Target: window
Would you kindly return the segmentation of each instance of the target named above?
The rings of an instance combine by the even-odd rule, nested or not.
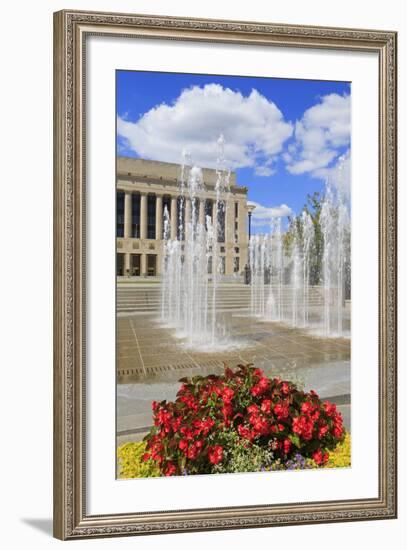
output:
[[[220,259],[220,263],[219,270],[220,274],[225,274],[225,270],[226,260],[225,256],[221,256]]]
[[[234,257],[234,273],[238,273],[240,268],[240,264],[239,257]]]
[[[131,236],[134,238],[140,238],[140,194],[132,194],[132,221]]]
[[[178,214],[177,227],[177,239],[181,241],[184,240],[185,236],[185,227],[184,229],[185,221],[185,198],[181,196],[177,198],[177,210]]]
[[[235,249],[234,249],[236,254],[240,253],[239,252],[239,247],[235,247]]]
[[[238,221],[235,221],[235,231],[239,230],[238,229]]]
[[[207,270],[208,274],[212,274],[212,267],[213,263],[212,256],[209,256],[208,259],[207,266]]]
[[[141,274],[141,255],[139,254],[131,254],[131,272],[132,276],[140,276]]]
[[[124,254],[122,253],[117,253],[116,256],[116,272],[117,276],[123,276],[124,274]]]
[[[213,204],[212,200],[207,199],[206,201],[205,199],[205,226],[207,230],[207,220],[208,216],[212,221],[213,211]]]
[[[147,200],[147,239],[156,239],[156,199],[155,195],[148,195]]]
[[[217,238],[218,242],[225,242],[225,202],[223,201],[219,201],[218,206],[217,218],[218,226]]]
[[[170,229],[169,225],[166,229],[166,216],[168,216],[168,222],[169,222],[171,214],[171,197],[167,195],[163,197],[163,230],[164,232],[167,228],[167,235],[166,235],[169,239],[170,235]]]
[[[147,276],[156,276],[156,255],[147,254]]]
[[[239,204],[238,202],[235,202],[235,218],[238,218]]]
[[[124,237],[124,192],[121,191],[117,191],[116,198],[116,237]]]

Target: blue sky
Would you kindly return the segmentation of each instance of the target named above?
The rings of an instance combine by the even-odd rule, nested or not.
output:
[[[170,162],[181,162],[183,148],[188,150],[195,165],[216,167],[216,140],[221,132],[225,138],[225,157],[230,168],[236,171],[238,184],[248,186],[248,199],[258,204],[253,216],[253,232],[262,232],[268,228],[270,216],[301,212],[307,193],[322,191],[327,177],[334,181],[338,173],[338,162],[350,162],[350,83],[343,82],[205,75],[126,71],[117,71],[117,150],[119,155],[146,158]]]

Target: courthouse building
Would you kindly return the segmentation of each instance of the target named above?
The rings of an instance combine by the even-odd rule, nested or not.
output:
[[[163,247],[164,210],[166,208],[170,216],[170,238],[183,240],[178,223],[180,211],[183,204],[186,223],[191,217],[191,200],[187,197],[181,200],[179,184],[181,171],[181,166],[176,164],[124,157],[118,157],[117,162],[117,215],[116,219],[117,253],[117,276],[147,277],[160,275],[161,271]],[[230,191],[225,198],[224,214],[221,218],[218,245],[223,273],[227,276],[242,273],[248,258],[247,212],[247,188],[236,185],[236,173],[230,173]],[[215,169],[203,169],[204,190],[197,194],[195,208],[199,215],[199,223],[205,223],[206,216],[212,216],[216,199],[215,186],[217,175]]]

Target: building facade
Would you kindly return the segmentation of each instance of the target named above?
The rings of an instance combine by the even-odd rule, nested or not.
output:
[[[186,223],[191,217],[191,199],[181,198],[179,185],[181,166],[176,164],[124,157],[117,157],[116,218],[117,253],[116,270],[118,276],[139,277],[157,276],[161,275],[163,248],[164,212],[166,208],[170,217],[170,238],[183,240],[178,223],[181,207]],[[247,188],[236,185],[236,173],[230,173],[230,191],[225,198],[218,246],[224,275],[229,276],[242,273],[248,258],[247,209]],[[203,169],[204,190],[197,194],[195,206],[199,216],[199,223],[205,223],[206,216],[212,216],[216,199],[215,185],[217,176],[215,169]]]

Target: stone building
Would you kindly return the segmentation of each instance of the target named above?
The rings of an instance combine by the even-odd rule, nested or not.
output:
[[[118,157],[117,162],[116,234],[117,238],[117,254],[116,271],[118,276],[127,276],[140,277],[161,275],[163,243],[164,209],[167,208],[171,222],[170,231],[172,239],[183,239],[178,226],[179,213],[181,205],[179,184],[181,169],[180,165],[169,163],[123,157]],[[230,173],[230,191],[225,201],[225,213],[222,220],[222,229],[218,244],[223,269],[225,276],[242,273],[247,260],[248,243],[247,224],[247,188],[236,185],[236,173]],[[216,169],[203,169],[204,191],[198,193],[196,206],[200,223],[204,223],[207,215],[212,216],[215,198]],[[184,204],[186,222],[191,214],[191,202],[188,197]]]

